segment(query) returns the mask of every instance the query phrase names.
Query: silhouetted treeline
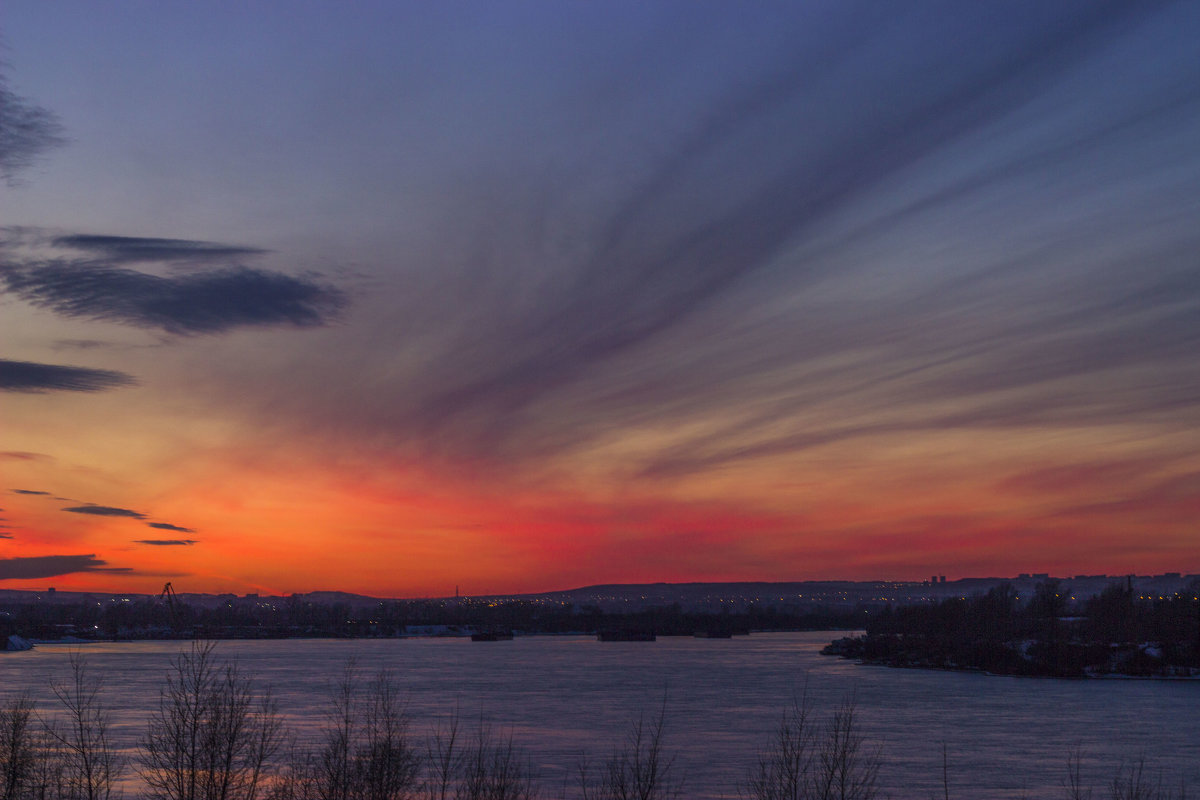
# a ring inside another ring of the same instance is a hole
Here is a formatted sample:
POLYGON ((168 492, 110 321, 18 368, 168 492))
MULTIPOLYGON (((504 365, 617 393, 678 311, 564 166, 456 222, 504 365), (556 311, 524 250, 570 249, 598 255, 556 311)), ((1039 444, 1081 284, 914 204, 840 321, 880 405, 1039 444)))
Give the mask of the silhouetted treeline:
POLYGON ((1031 598, 1021 599, 1007 583, 982 595, 968 598, 951 598, 936 604, 886 607, 865 623, 866 636, 840 640, 825 650, 829 653, 897 666, 984 670, 995 673, 1075 677, 1108 674, 1151 676, 1188 676, 1200 670, 1200 584, 1167 598, 1139 598, 1127 583, 1115 583, 1091 598, 1072 600, 1060 580, 1040 582, 1031 598))
POLYGON ((81 638, 86 639, 357 637, 391 637, 419 634, 468 632, 472 630, 512 630, 528 633, 594 633, 601 630, 632 630, 652 632, 660 636, 704 634, 741 634, 756 631, 859 629, 869 617, 866 608, 848 610, 819 607, 811 610, 752 605, 742 611, 716 614, 685 610, 678 604, 627 612, 604 611, 594 606, 524 600, 407 600, 381 601, 369 608, 343 602, 316 603, 298 596, 267 601, 238 597, 211 607, 148 598, 113 602, 63 603, 26 602, 0 606, 0 636, 16 634, 35 639, 81 638))

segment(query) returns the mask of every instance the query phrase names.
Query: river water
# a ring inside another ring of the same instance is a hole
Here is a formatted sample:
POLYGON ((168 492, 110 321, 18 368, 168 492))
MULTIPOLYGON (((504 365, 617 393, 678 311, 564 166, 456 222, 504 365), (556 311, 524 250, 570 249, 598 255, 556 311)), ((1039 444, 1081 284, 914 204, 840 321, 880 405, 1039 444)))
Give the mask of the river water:
MULTIPOLYGON (((481 717, 495 730, 508 733, 530 757, 546 797, 573 797, 581 757, 598 764, 620 744, 640 714, 654 715, 666 700, 666 746, 675 756, 672 773, 683 782, 683 798, 734 798, 787 703, 803 693, 820 720, 850 696, 854 699, 862 732, 881 751, 880 795, 904 800, 943 797, 943 749, 952 798, 1061 798, 1068 754, 1080 751, 1084 775, 1100 795, 1118 767, 1144 757, 1148 771, 1175 789, 1184 781, 1194 794, 1200 790, 1200 681, 1071 680, 1018 678, 863 666, 818 653, 831 633, 784 633, 720 639, 660 638, 656 643, 600 643, 586 636, 538 636, 488 644, 461 639, 232 641, 218 644, 217 656, 233 660, 261 686, 270 686, 298 739, 314 737, 322 724, 329 690, 352 658, 363 675, 390 669, 405 692, 414 735, 421 737, 456 711, 473 726, 481 717)), ((48 683, 67 674, 71 650, 82 652, 90 670, 104 677, 103 695, 114 713, 114 736, 131 751, 155 706, 172 659, 188 644, 176 642, 41 644, 33 652, 0 654, 0 700, 28 692, 47 713, 55 707, 48 683)))

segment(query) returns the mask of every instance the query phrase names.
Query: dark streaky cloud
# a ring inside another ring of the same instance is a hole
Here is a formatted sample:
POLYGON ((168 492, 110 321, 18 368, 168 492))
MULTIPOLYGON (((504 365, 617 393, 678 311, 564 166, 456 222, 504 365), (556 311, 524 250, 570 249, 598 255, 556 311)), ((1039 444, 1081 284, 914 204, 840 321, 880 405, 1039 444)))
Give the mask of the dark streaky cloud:
POLYGON ((164 530, 174 531, 184 533, 195 533, 193 529, 168 523, 160 522, 150 522, 146 524, 153 528, 164 530))
POLYGON ((144 519, 146 515, 129 509, 97 505, 85 505, 65 508, 61 509, 67 512, 90 515, 114 517, 125 517, 137 519, 144 519))
POLYGON ((17 489, 13 489, 12 492, 17 494, 28 495, 46 496, 50 495, 50 492, 38 490, 17 489))
POLYGON ((103 235, 76 234, 58 237, 52 240, 54 245, 92 252, 114 262, 128 263, 137 262, 178 262, 225 261, 232 259, 263 254, 268 251, 256 248, 191 240, 103 235))
POLYGON ((106 561, 99 559, 93 553, 84 555, 57 555, 0 559, 0 580, 38 579, 80 572, 121 573, 131 573, 131 568, 108 567, 106 561))
POLYGON ((325 325, 346 303, 340 290, 313 281, 259 269, 235 267, 174 277, 163 277, 114 266, 109 262, 53 260, 29 264, 5 264, 0 279, 8 291, 33 304, 71 318, 111 321, 183 335, 219 333, 236 327, 287 324, 301 328, 325 325))
POLYGON ((31 461, 36 461, 53 460, 51 456, 40 453, 21 451, 6 451, 0 453, 0 459, 8 460, 31 461))
POLYGON ((135 543, 147 545, 160 546, 190 546, 195 544, 198 540, 186 539, 144 539, 142 540, 133 540, 135 543))
POLYGON ((4 75, 0 73, 0 176, 11 185, 19 171, 30 166, 38 155, 47 150, 65 143, 62 126, 53 113, 12 92, 4 75))
POLYGON ((131 375, 117 371, 0 359, 0 390, 18 392, 76 391, 85 392, 95 392, 125 386, 135 385, 136 381, 131 375))

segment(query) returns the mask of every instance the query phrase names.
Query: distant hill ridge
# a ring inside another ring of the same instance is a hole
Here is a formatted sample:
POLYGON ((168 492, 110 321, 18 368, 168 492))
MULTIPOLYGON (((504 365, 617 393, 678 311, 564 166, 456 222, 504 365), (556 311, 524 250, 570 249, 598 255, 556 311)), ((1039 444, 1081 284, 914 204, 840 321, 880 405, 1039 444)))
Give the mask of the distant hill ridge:
MULTIPOLYGON (((1044 574, 1024 574, 1014 578, 963 578, 950 581, 868 581, 834 580, 775 582, 768 581, 599 584, 569 589, 532 593, 492 594, 434 597, 404 597, 384 598, 334 590, 319 590, 289 595, 246 595, 179 592, 178 601, 207 608, 231 601, 305 602, 322 605, 344 603, 353 607, 367 606, 389 601, 468 601, 482 599, 540 600, 589 604, 696 604, 730 604, 794 602, 839 604, 931 601, 949 596, 978 594, 1005 582, 1013 585, 1019 592, 1031 591, 1036 584, 1049 578, 1044 574)), ((1095 594, 1116 581, 1131 581, 1135 588, 1150 594, 1171 594, 1200 580, 1200 574, 1167 573, 1160 575, 1124 576, 1093 575, 1057 578, 1067 587, 1084 596, 1095 594)), ((157 594, 0 589, 0 603, 31 603, 133 602, 158 599, 157 594)))

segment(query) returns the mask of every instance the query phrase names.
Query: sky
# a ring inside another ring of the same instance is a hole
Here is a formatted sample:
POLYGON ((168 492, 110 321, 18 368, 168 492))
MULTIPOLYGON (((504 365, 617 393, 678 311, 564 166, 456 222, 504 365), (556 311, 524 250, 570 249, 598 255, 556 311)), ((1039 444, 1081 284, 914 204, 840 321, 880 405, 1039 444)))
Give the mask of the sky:
POLYGON ((284 593, 334 589, 391 597, 534 592, 613 582, 851 579, 1200 572, 1200 47, 1200 4, 1188 2, 718 2, 192 3, 5 0, 0 30, 0 588, 79 590, 284 593))

